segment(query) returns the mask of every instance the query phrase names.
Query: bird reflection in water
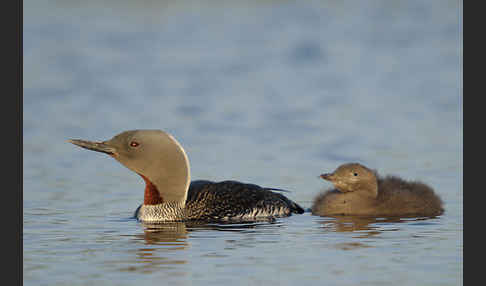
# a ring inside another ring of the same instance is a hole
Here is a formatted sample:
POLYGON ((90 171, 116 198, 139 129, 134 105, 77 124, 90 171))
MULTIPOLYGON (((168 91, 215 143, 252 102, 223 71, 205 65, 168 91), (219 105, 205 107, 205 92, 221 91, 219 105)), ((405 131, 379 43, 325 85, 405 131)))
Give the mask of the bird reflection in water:
POLYGON ((357 232, 366 233, 370 236, 378 234, 384 231, 394 231, 399 229, 398 224, 406 222, 426 220, 431 218, 427 217, 375 217, 353 216, 328 216, 318 220, 318 223, 322 224, 322 228, 327 231, 344 232, 357 232))
POLYGON ((187 264, 187 260, 183 259, 179 252, 187 249, 189 245, 187 241, 188 233, 185 223, 181 222, 172 222, 174 223, 154 224, 143 224, 143 232, 134 236, 134 241, 142 241, 144 246, 136 250, 136 259, 130 263, 131 265, 119 270, 124 271, 130 271, 144 273, 152 273, 164 269, 171 271, 175 271, 174 275, 186 275, 185 271, 180 271, 179 265, 187 264))
MULTIPOLYGON (((143 233, 135 234, 135 241, 143 241, 144 246, 136 250, 137 258, 136 263, 121 270, 126 271, 133 271, 145 273, 151 273, 162 268, 173 270, 177 269, 182 264, 186 264, 188 261, 184 259, 183 252, 190 247, 188 240, 190 232, 196 232, 200 230, 229 231, 234 232, 247 232, 257 229, 262 232, 268 228, 277 228, 281 225, 273 219, 264 219, 251 222, 228 223, 189 222, 178 222, 150 224, 146 223, 142 223, 144 228, 143 233)), ((185 275, 183 271, 177 275, 185 275)))
POLYGON ((185 222, 172 222, 170 223, 163 223, 155 224, 141 223, 144 227, 144 233, 136 236, 143 238, 146 244, 151 245, 157 245, 168 246, 174 249, 185 249, 188 245, 187 241, 188 233, 185 222))
POLYGON ((349 232, 360 231, 361 233, 365 233, 369 236, 375 235, 380 233, 379 227, 375 226, 374 223, 381 222, 398 222, 401 220, 390 219, 392 220, 384 219, 379 219, 371 217, 364 217, 342 216, 332 216, 318 221, 322 226, 325 231, 344 232, 349 232))
MULTIPOLYGON (((326 232, 350 232, 355 233, 358 235, 353 237, 354 239, 371 238, 380 234, 386 231, 395 231, 400 229, 398 224, 431 219, 428 217, 374 217, 350 216, 329 216, 327 217, 323 217, 316 222, 323 225, 319 227, 326 232)), ((334 244, 333 247, 344 250, 350 250, 360 248, 372 247, 371 245, 363 243, 362 241, 354 241, 352 242, 342 242, 334 244)))

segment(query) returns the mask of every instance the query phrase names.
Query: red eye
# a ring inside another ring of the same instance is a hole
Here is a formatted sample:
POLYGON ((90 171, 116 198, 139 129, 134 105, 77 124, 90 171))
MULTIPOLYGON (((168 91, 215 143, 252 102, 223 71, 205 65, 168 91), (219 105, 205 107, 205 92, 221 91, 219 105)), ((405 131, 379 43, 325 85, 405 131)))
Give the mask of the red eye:
POLYGON ((131 147, 135 147, 139 146, 139 143, 134 141, 133 140, 130 144, 131 147))

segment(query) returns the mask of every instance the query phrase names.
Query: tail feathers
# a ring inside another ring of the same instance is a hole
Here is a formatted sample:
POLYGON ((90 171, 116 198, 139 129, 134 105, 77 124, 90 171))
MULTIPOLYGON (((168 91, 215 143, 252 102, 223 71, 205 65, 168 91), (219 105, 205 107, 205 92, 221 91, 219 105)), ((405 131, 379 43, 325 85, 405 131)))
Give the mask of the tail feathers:
POLYGON ((292 201, 290 201, 291 205, 291 209, 292 213, 301 214, 305 212, 305 210, 296 203, 292 201))

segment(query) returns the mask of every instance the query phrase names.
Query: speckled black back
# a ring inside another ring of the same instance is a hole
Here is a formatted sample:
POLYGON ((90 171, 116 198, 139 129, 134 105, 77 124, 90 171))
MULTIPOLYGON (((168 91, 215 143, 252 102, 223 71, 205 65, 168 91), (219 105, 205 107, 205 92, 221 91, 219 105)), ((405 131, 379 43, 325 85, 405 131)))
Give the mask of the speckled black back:
POLYGON ((281 194, 272 192, 270 188, 263 188, 257 185, 251 184, 247 184, 235 181, 224 181, 220 182, 202 181, 192 181, 188 191, 186 203, 186 208, 188 219, 211 220, 239 218, 245 215, 249 217, 267 214, 274 214, 275 217, 282 216, 287 216, 293 213, 302 214, 304 209, 281 194))

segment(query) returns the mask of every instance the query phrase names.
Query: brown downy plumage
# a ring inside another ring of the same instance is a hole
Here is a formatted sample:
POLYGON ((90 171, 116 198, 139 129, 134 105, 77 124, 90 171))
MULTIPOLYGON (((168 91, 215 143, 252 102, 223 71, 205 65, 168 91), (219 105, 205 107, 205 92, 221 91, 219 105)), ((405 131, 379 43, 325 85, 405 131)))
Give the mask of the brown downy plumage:
POLYGON ((321 216, 338 215, 386 216, 436 216, 441 215, 444 211, 441 200, 434 192, 432 188, 423 183, 416 181, 407 181, 395 176, 380 177, 376 172, 358 163, 349 163, 339 166, 333 173, 327 174, 322 174, 321 178, 332 182, 335 188, 319 194, 315 199, 312 208, 312 214, 321 216))

